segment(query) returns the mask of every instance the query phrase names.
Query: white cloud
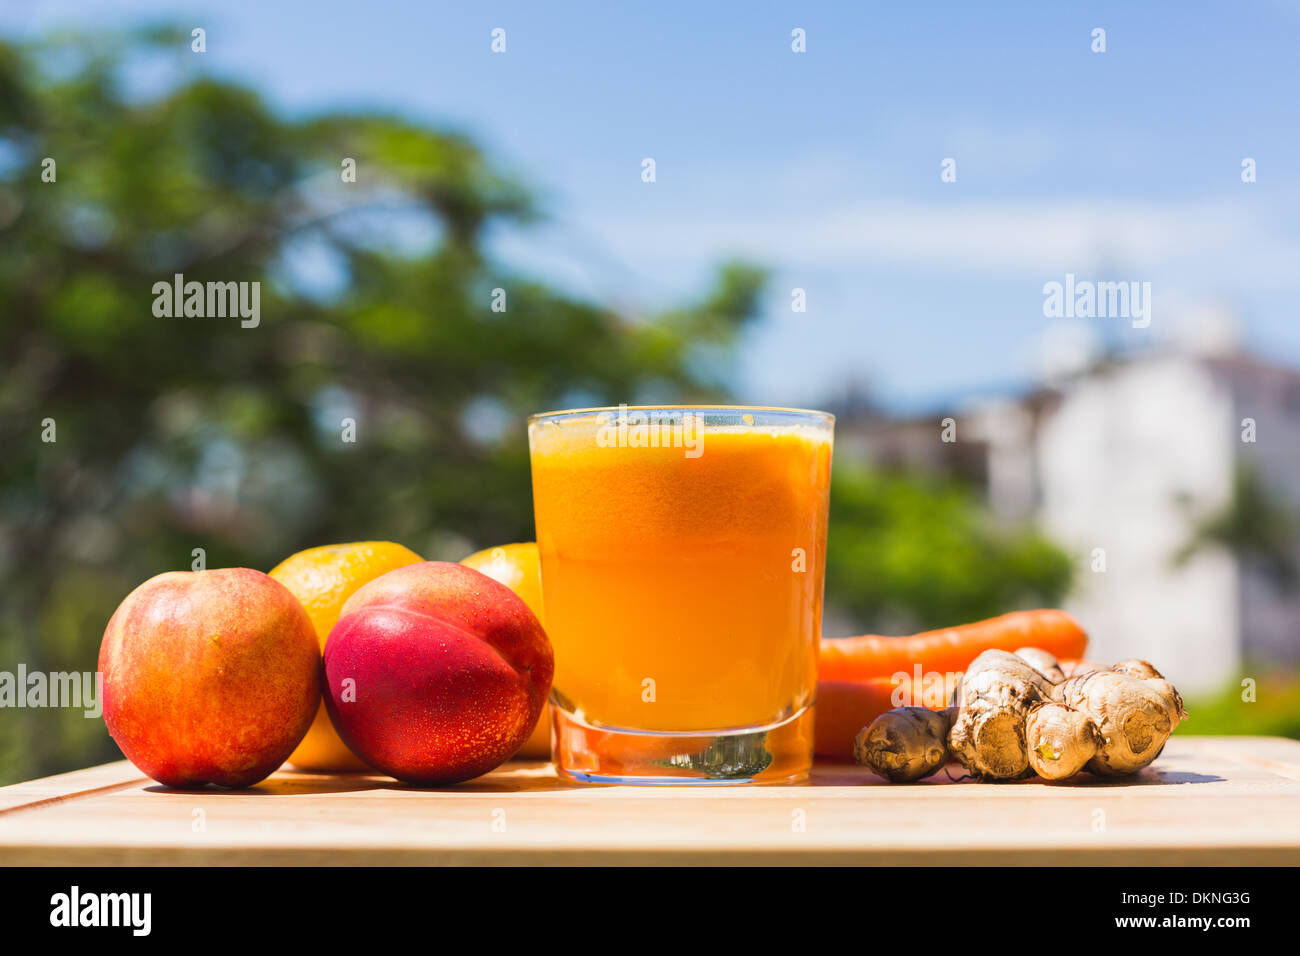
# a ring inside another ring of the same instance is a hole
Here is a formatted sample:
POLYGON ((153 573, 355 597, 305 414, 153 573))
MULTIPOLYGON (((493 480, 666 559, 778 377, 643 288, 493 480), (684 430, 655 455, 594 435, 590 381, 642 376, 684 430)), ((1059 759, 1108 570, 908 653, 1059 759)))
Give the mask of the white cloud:
POLYGON ((1007 275, 1033 275, 1071 269, 1082 272, 1092 269, 1159 270, 1210 265, 1219 279, 1295 284, 1295 263, 1300 261, 1300 241, 1243 204, 1222 202, 1150 203, 1117 201, 1049 200, 1033 202, 865 203, 796 215, 683 218, 675 215, 658 221, 608 222, 594 227, 620 256, 634 262, 715 259, 722 253, 747 255, 778 267, 825 266, 870 263, 1007 275))

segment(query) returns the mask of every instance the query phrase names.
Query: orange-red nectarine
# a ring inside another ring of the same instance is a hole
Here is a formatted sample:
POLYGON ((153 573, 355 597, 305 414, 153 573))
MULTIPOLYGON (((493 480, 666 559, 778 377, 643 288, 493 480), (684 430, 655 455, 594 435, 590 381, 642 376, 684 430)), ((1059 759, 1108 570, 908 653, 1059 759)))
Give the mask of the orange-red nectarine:
POLYGON ((129 594, 107 624, 97 664, 103 675, 103 714, 111 737, 138 768, 164 785, 182 787, 211 783, 229 787, 248 787, 270 774, 288 757, 310 726, 320 698, 320 661, 317 641, 308 615, 290 591, 260 571, 243 568, 164 573, 146 581, 129 594))
POLYGON ((347 601, 325 647, 325 703, 335 727, 351 749, 376 768, 404 780, 421 783, 451 783, 479 776, 507 760, 529 736, 548 695, 554 666, 551 645, 534 613, 510 588, 466 566, 443 562, 422 562, 393 570, 364 585, 347 601))

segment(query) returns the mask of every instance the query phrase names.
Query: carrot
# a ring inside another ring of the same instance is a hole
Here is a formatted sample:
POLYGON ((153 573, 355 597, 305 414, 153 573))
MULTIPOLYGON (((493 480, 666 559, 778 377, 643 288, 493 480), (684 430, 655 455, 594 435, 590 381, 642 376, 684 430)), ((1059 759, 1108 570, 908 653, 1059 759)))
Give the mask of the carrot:
POLYGON ((1087 644, 1087 635, 1071 616, 1060 610, 1040 609, 1014 612, 975 623, 903 637, 885 637, 873 635, 821 640, 819 656, 819 677, 826 681, 868 680, 903 673, 912 674, 918 664, 923 672, 956 672, 965 670, 980 653, 990 649, 1012 652, 1022 647, 1039 647, 1060 658, 1082 658, 1087 644))
POLYGON ((851 759, 853 755, 853 741, 858 732, 879 716, 897 706, 924 706, 938 710, 946 706, 955 686, 955 680, 946 680, 942 686, 936 682, 926 682, 922 692, 914 695, 911 679, 895 681, 891 676, 861 681, 818 681, 814 720, 814 750, 817 756, 834 759, 851 759))
POLYGON ((814 713, 814 752, 819 757, 838 759, 851 759, 853 755, 853 740, 860 729, 868 725, 878 716, 892 709, 896 685, 890 678, 879 678, 860 682, 818 680, 817 697, 814 713))

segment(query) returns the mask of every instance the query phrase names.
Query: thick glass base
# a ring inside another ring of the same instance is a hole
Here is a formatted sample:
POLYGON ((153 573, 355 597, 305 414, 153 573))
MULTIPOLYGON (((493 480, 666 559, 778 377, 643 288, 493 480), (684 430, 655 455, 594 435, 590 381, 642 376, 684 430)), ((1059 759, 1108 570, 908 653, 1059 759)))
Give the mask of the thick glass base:
POLYGON ((781 722, 761 727, 737 728, 719 732, 670 733, 631 731, 588 725, 558 705, 553 705, 552 753, 559 775, 573 781, 601 784, 676 785, 787 784, 806 782, 811 768, 813 745, 812 709, 807 707, 781 722))

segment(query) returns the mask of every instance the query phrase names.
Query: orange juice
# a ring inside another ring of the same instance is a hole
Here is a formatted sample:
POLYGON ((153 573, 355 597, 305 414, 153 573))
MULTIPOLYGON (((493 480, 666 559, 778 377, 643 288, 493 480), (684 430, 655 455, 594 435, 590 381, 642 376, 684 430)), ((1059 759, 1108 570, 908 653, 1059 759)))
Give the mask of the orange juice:
POLYGON ((553 700, 559 710, 590 731, 695 738, 721 734, 761 733, 802 717, 813 701, 820 630, 832 438, 830 416, 776 409, 703 408, 596 410, 534 417, 530 424, 534 503, 547 623, 556 658, 553 700))

